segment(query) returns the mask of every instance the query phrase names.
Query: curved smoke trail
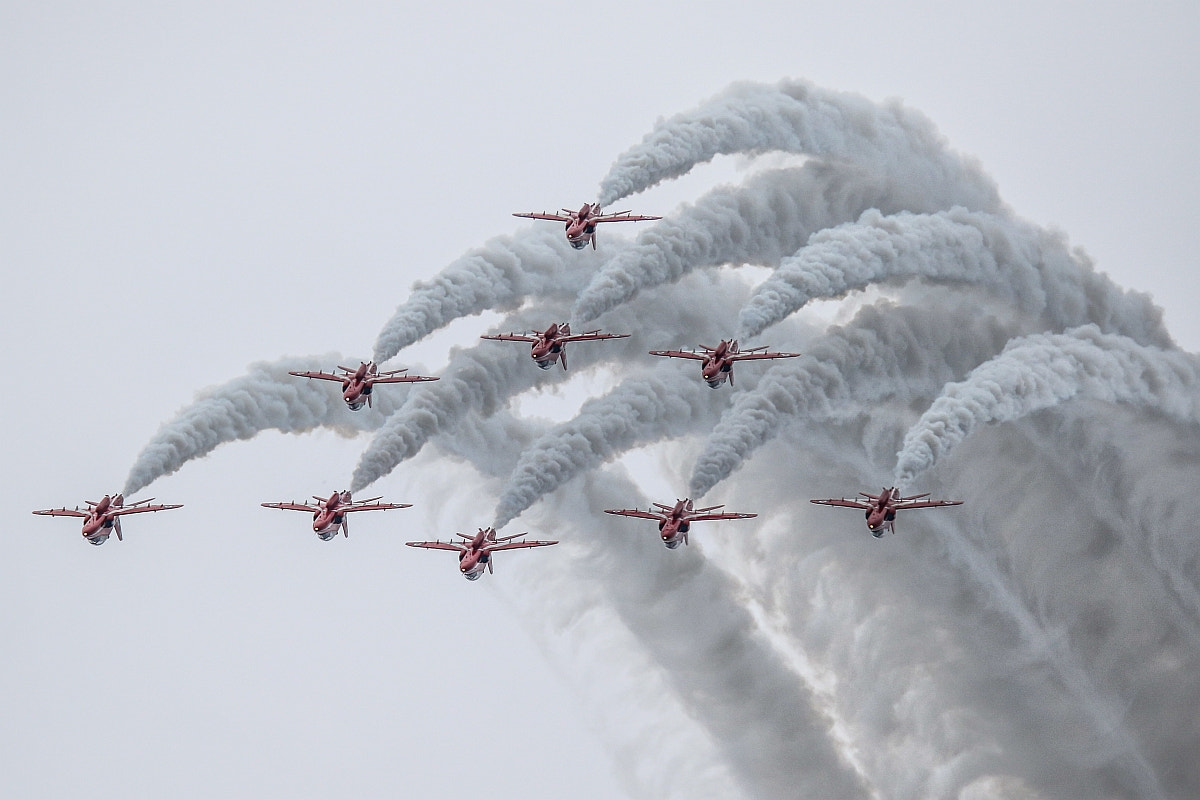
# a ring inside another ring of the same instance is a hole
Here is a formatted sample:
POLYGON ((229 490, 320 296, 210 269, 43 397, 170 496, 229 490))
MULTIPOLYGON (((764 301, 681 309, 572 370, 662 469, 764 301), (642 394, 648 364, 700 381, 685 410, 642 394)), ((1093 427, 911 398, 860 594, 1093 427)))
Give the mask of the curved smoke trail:
POLYGON ((928 470, 980 425, 1010 421, 1080 396, 1147 407, 1183 422, 1200 423, 1200 362, 1190 354, 1143 346, 1126 337, 1102 333, 1097 326, 1088 325, 1059 334, 1038 334, 1011 341, 998 356, 974 369, 962 382, 949 384, 906 435, 894 469, 897 486, 908 486, 918 473, 928 470))
POLYGON ((288 371, 309 371, 330 370, 335 364, 347 363, 343 356, 332 353, 322 356, 288 357, 275 362, 258 362, 250 365, 247 374, 198 393, 195 402, 179 411, 175 417, 162 425, 136 458, 125 483, 124 493, 133 494, 159 478, 173 473, 189 461, 206 455, 223 443, 251 438, 265 430, 272 429, 287 433, 304 433, 319 427, 329 428, 348 436, 375 429, 382 423, 382 418, 401 406, 408 389, 396 385, 373 395, 374 413, 353 414, 348 411, 336 386, 327 382, 307 380, 288 375, 288 371))
POLYGON ((1161 312, 1145 295, 1120 289, 1101 273, 1096 273, 1080 253, 1071 251, 1064 237, 1004 216, 957 208, 932 214, 901 213, 889 216, 875 209, 865 212, 858 221, 818 232, 794 257, 787 259, 755 291, 739 317, 739 330, 745 335, 756 335, 813 300, 841 297, 849 291, 885 281, 921 278, 934 281, 967 283, 984 287, 998 298, 1026 311, 1045 311, 1047 325, 1060 329, 1091 321, 1145 343, 1169 347, 1172 341, 1162 324, 1161 312))
POLYGON ((546 225, 491 239, 482 247, 452 262, 430 281, 415 284, 409 296, 380 331, 374 347, 374 361, 381 363, 395 356, 403 349, 456 319, 492 309, 512 310, 529 296, 574 297, 586 284, 587 278, 628 245, 618 237, 607 238, 603 251, 573 251, 559 227, 546 225))
POLYGON ((959 203, 974 209, 995 210, 1001 205, 995 184, 974 161, 952 152, 929 118, 896 102, 879 105, 859 95, 822 89, 805 81, 786 80, 774 85, 738 82, 697 108, 662 121, 639 144, 620 155, 601 183, 599 201, 604 206, 684 173, 720 154, 758 154, 773 151, 807 154, 829 161, 853 161, 893 176, 922 194, 935 194, 943 186, 959 186, 965 197, 959 203))
POLYGON ((524 450, 507 480, 496 509, 494 526, 498 529, 517 517, 539 499, 585 471, 611 460, 631 448, 683 435, 715 423, 728 400, 702 384, 693 372, 678 371, 664 375, 647 375, 628 379, 604 396, 586 401, 575 418, 545 433, 524 450))

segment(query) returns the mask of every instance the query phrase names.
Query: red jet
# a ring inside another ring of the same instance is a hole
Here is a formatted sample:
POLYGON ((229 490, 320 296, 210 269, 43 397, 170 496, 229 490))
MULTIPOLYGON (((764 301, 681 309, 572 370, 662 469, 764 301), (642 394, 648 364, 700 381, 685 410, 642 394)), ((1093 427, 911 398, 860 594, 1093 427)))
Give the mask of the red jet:
POLYGON ((578 212, 561 208, 562 214, 536 213, 514 213, 513 216, 525 218, 566 222, 566 239, 576 249, 584 249, 589 242, 596 250, 596 225, 603 222, 644 221, 660 220, 661 216, 651 216, 633 215, 627 211, 602 214, 599 204, 585 203, 578 212))
POLYGON ((103 545, 114 532, 119 540, 123 540, 120 517, 129 514, 175 509, 183 506, 177 504, 165 505, 148 505, 153 498, 141 501, 125 506, 123 494, 118 493, 114 496, 106 495, 99 501, 85 501, 88 509, 68 509, 64 508, 32 511, 37 515, 84 517, 82 536, 93 545, 103 545))
POLYGON ((600 333, 599 329, 572 336, 569 323, 553 324, 543 331, 534 331, 528 334, 509 333, 498 335, 486 335, 479 338, 489 340, 531 342, 531 357, 540 369, 549 370, 556 361, 561 361, 563 369, 567 369, 565 349, 568 342, 626 338, 630 334, 610 334, 600 333))
POLYGON ((650 355, 678 358, 702 360, 702 377, 711 388, 718 388, 727 378, 733 386, 733 363, 740 360, 773 359, 799 357, 801 353, 766 352, 766 346, 740 352, 737 340, 722 340, 716 348, 700 344, 700 351, 685 350, 663 351, 650 351, 650 355))
POLYGON ((412 504, 375 503, 382 498, 376 497, 365 501, 353 502, 350 491, 335 492, 327 498, 313 495, 314 503, 283 502, 279 503, 261 503, 263 507, 311 512, 313 516, 313 531, 323 540, 327 541, 335 537, 339 531, 348 539, 348 521, 345 515, 352 512, 409 508, 412 504))
POLYGON ((558 541, 538 541, 534 540, 512 541, 527 534, 523 533, 507 537, 498 537, 495 528, 479 528, 475 537, 460 533, 454 534, 465 541, 440 541, 406 542, 407 546, 429 549, 453 550, 459 553, 459 568, 464 577, 472 581, 477 580, 486 568, 490 574, 493 570, 492 552, 503 550, 539 547, 555 545, 558 541))
POLYGON ((344 400, 351 411, 356 411, 365 406, 371 407, 371 396, 374 384, 434 381, 439 378, 404 374, 408 369, 379 372, 376 364, 372 361, 359 364, 359 368, 353 370, 343 366, 336 367, 343 372, 339 374, 320 372, 307 372, 289 371, 290 375, 306 378, 341 382, 344 400))
POLYGON ((711 513, 725 506, 721 505, 699 509, 695 509, 690 499, 678 500, 673 507, 656 503, 652 504, 661 511, 650 510, 644 511, 634 509, 604 510, 609 514, 658 520, 658 526, 664 545, 669 549, 676 549, 681 544, 687 544, 690 524, 695 521, 726 519, 746 519, 758 516, 754 514, 723 512, 719 513, 711 513))
POLYGON ((848 499, 844 498, 811 500, 814 504, 853 508, 864 510, 868 528, 874 537, 880 538, 886 530, 894 534, 894 520, 898 511, 904 509, 928 508, 960 505, 964 501, 936 500, 920 500, 930 495, 930 492, 908 497, 901 497, 898 488, 884 488, 880 495, 876 496, 863 492, 858 492, 864 499, 848 499))

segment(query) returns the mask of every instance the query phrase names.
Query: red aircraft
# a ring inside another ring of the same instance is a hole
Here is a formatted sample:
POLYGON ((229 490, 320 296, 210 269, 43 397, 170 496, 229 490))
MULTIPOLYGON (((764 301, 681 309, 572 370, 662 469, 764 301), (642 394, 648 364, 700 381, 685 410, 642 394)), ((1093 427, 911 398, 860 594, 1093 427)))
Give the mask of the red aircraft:
POLYGON ((106 542, 111 534, 115 533, 119 541, 123 539, 120 517, 129 514, 175 509, 183 506, 177 504, 167 505, 148 505, 154 498, 135 502, 125 507, 123 494, 118 493, 114 496, 106 495, 99 501, 85 501, 88 508, 36 510, 31 513, 38 515, 83 517, 82 535, 93 545, 100 545, 106 542))
POLYGON ((658 520, 658 526, 663 542, 668 549, 676 549, 681 544, 687 544, 690 524, 695 521, 726 519, 742 519, 753 518, 757 514, 723 512, 719 513, 711 513, 725 506, 721 505, 699 509, 695 509, 690 499, 678 500, 673 507, 656 503, 652 504, 660 511, 651 510, 645 511, 634 509, 604 510, 609 514, 658 520))
POLYGON ((700 344, 700 351, 684 350, 662 351, 650 351, 650 355, 678 358, 702 360, 702 377, 711 388, 718 388, 727 378, 733 386, 733 363, 740 360, 773 359, 799 357, 801 353, 766 352, 766 346, 740 351, 737 340, 723 340, 715 348, 700 344))
POLYGON ((372 361, 363 363, 356 370, 338 365, 343 374, 337 374, 322 372, 306 372, 290 371, 289 374, 300 377, 341 382, 344 400, 351 411, 356 411, 365 406, 371 407, 371 396, 374 384, 434 381, 439 378, 404 374, 408 369, 379 372, 376 364, 372 361))
POLYGON ((576 249, 583 249, 590 242, 593 248, 596 249, 596 225, 605 222, 638 221, 648 221, 661 219, 663 217, 634 215, 627 211, 602 214, 599 204, 586 203, 577 212, 561 208, 562 214, 536 213, 513 213, 515 217, 564 222, 568 242, 576 249))
POLYGON ((263 507, 311 512, 313 516, 313 531, 323 540, 327 541, 335 537, 339 531, 348 539, 348 521, 345 515, 352 512, 409 508, 411 504, 377 503, 378 497, 364 501, 354 502, 349 491, 335 492, 327 498, 312 496, 316 502, 296 503, 297 502, 261 503, 263 507))
POLYGON ((904 509, 942 507, 960 505, 964 501, 936 500, 921 500, 931 493, 925 493, 903 498, 897 488, 884 488, 878 496, 862 492, 858 492, 864 499, 819 499, 809 501, 815 504, 853 508, 864 510, 868 528, 876 538, 881 537, 886 530, 894 534, 894 520, 898 511, 904 509))
POLYGON ((493 570, 492 552, 502 550, 539 547, 555 545, 558 541, 540 541, 532 540, 512 541, 527 534, 523 533, 505 537, 498 537, 494 528, 480 528, 473 537, 460 533, 454 534, 465 541, 440 541, 406 542, 407 546, 429 549, 453 550, 459 553, 459 568, 464 577, 472 581, 477 580, 486 568, 490 574, 493 570))
POLYGON ((600 333, 599 329, 572 336, 569 323, 551 324, 547 329, 524 334, 512 333, 480 336, 481 339, 505 341, 531 342, 531 357, 540 369, 549 370, 556 361, 561 361, 563 369, 567 369, 565 349, 568 342, 626 338, 630 334, 610 334, 600 333))

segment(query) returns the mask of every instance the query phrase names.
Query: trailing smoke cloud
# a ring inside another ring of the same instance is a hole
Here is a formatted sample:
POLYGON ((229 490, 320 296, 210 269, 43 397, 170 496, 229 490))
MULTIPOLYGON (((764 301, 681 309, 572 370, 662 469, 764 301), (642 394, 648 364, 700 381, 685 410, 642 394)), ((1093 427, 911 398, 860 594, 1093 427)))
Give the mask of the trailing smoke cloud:
POLYGON ((1093 320, 1107 330, 1122 332, 1140 342, 1169 346, 1171 341, 1161 322, 1161 312, 1142 294, 1121 290, 1102 274, 1095 273, 1081 255, 1070 251, 1064 237, 1006 217, 959 208, 932 214, 903 213, 887 216, 872 208, 856 222, 817 232, 794 257, 784 260, 779 269, 756 289, 738 320, 743 335, 756 335, 813 300, 841 297, 849 291, 890 280, 920 278, 977 285, 1024 310, 1046 313, 1046 325, 1060 329, 1093 320))
POLYGON ((381 363, 395 356, 403 349, 456 319, 492 309, 511 310, 528 296, 574 297, 585 284, 588 276, 626 246, 626 242, 616 236, 606 242, 604 252, 574 252, 560 231, 551 226, 538 226, 510 236, 496 237, 480 248, 454 261, 430 281, 417 283, 409 296, 379 333, 374 349, 374 361, 381 363))
POLYGON ((936 196, 952 185, 965 198, 957 202, 972 209, 996 210, 1000 202, 996 187, 975 162, 950 151, 940 133, 925 116, 896 102, 881 106, 858 95, 819 88, 805 81, 783 80, 777 85, 738 82, 696 109, 664 120, 639 144, 621 155, 601 183, 599 201, 602 207, 671 178, 679 177, 719 154, 758 154, 773 151, 807 154, 829 161, 853 161, 914 188, 915 195, 936 196))
POLYGON ((576 418, 543 435, 524 451, 508 479, 497 507, 494 527, 500 528, 515 518, 539 499, 588 469, 594 468, 637 446, 697 431, 716 422, 727 401, 724 397, 702 385, 693 371, 678 371, 661 375, 647 375, 626 380, 605 396, 586 401, 576 418))
POLYGON ((399 407, 406 390, 395 386, 374 395, 375 414, 349 414, 336 386, 289 376, 287 372, 329 370, 334 364, 347 363, 344 357, 332 353, 323 356, 289 357, 272 363, 262 362, 251 364, 247 374, 221 385, 199 392, 195 402, 178 413, 175 418, 163 424, 137 457, 126 481, 124 494, 133 494, 160 477, 173 473, 190 460, 204 456, 223 443, 250 438, 265 430, 272 429, 287 433, 303 433, 322 426, 350 435, 377 428, 383 415, 389 414, 399 407))
POLYGON ((907 434, 895 468, 896 485, 908 486, 916 475, 931 467, 981 424, 1007 422, 1080 396, 1148 407, 1183 422, 1200 423, 1200 362, 1190 354, 1147 347, 1123 336, 1105 334, 1092 324, 1057 335, 1033 335, 1010 342, 1001 354, 973 370, 964 381, 949 385, 907 434))

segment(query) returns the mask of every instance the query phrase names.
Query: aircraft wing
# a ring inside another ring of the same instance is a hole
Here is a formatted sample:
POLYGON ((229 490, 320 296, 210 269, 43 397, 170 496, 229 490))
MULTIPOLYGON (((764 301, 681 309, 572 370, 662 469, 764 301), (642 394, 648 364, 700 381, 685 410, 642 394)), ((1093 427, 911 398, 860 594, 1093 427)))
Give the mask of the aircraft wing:
POLYGON ((691 359, 698 360, 705 360, 709 355, 693 351, 677 350, 669 350, 665 351, 659 350, 649 351, 649 354, 656 356, 691 359))
POLYGON ((484 339, 502 341, 508 341, 533 342, 537 341, 539 337, 513 333, 493 335, 484 335, 479 338, 484 339))
POLYGON ((854 508, 862 510, 869 509, 872 505, 855 499, 838 498, 836 499, 818 499, 810 500, 811 503, 830 506, 854 508))
POLYGON ((749 351, 730 354, 726 357, 731 361, 744 360, 767 359, 789 358, 801 356, 801 353, 773 352, 752 352, 749 351))
POLYGON ((427 549, 436 549, 449 550, 461 552, 467 548, 461 544, 450 542, 432 541, 423 541, 421 542, 406 542, 405 544, 408 546, 427 549))
POLYGON ((260 503, 263 507, 280 509, 285 510, 291 510, 306 511, 311 513, 319 510, 319 506, 311 504, 306 504, 291 502, 280 502, 278 503, 260 503))
POLYGON ((289 371, 288 374, 299 377, 342 382, 346 381, 351 376, 345 375, 340 375, 323 372, 307 372, 289 371))
POLYGON ((620 214, 604 215, 592 218, 588 221, 600 223, 601 222, 624 221, 650 221, 663 219, 661 216, 633 215, 626 213, 618 213, 620 214))
POLYGON ((926 500, 913 502, 905 500, 902 500, 896 503, 894 507, 898 510, 903 509, 909 509, 939 507, 953 506, 963 504, 963 501, 940 500, 926 500))
POLYGON ((548 541, 528 540, 525 541, 486 545, 483 549, 488 553, 503 550, 538 547, 554 545, 559 541, 548 541))
POLYGON ((571 221, 571 217, 558 214, 525 212, 521 213, 513 213, 513 216, 523 218, 557 221, 562 222, 567 222, 571 221))
POLYGON ((437 381, 439 377, 435 377, 412 375, 394 375, 396 376, 372 377, 369 382, 373 384, 401 383, 414 382, 437 381))
POLYGON ((699 514, 685 517, 689 521, 719 520, 722 519, 744 519, 756 517, 756 513, 744 513, 720 512, 718 513, 711 513, 699 514))
POLYGON ((618 334, 602 333, 598 330, 579 334, 561 337, 557 337, 559 342, 569 342, 589 340, 618 339, 621 338, 628 338, 631 334, 618 334))
POLYGON ((121 516, 129 514, 173 509, 182 507, 182 504, 160 504, 158 505, 147 505, 123 507, 109 510, 108 516, 121 516))
POLYGON ((345 512, 366 511, 396 509, 409 508, 413 504, 375 503, 365 503, 343 506, 340 510, 345 512))
POLYGON ((59 509, 35 510, 31 512, 36 515, 61 516, 84 517, 89 517, 89 512, 77 509, 57 508, 59 509))
POLYGON ((650 511, 643 511, 639 509, 606 509, 604 513, 623 516, 658 520, 660 521, 665 519, 665 514, 657 513, 650 511))

